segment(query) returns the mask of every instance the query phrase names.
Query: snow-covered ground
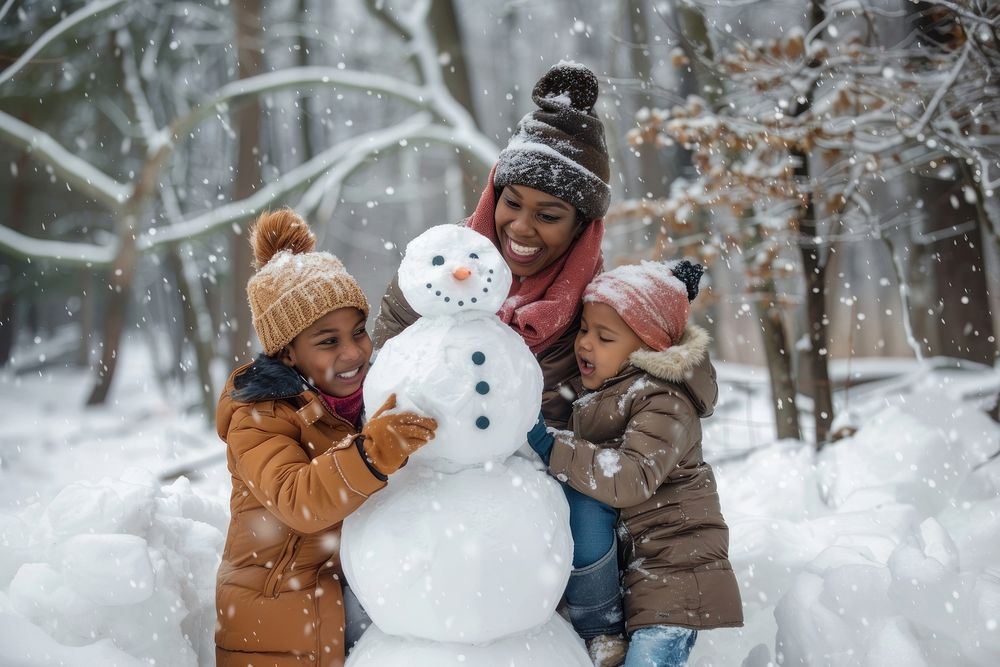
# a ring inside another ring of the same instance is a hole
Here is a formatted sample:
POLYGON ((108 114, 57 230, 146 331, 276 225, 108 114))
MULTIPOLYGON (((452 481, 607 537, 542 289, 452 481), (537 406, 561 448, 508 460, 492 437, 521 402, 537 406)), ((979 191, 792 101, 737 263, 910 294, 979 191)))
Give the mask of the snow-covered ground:
MULTIPOLYGON (((886 379, 852 388, 841 423, 859 430, 817 455, 809 445, 794 441, 773 442, 763 370, 722 365, 720 406, 706 429, 706 454, 717 469, 724 510, 731 529, 731 556, 743 589, 746 627, 701 633, 690 663, 694 665, 1000 665, 1000 459, 990 459, 1000 448, 1000 427, 982 411, 1000 383, 998 372, 910 362, 856 364, 852 371, 886 379)), ((109 407, 81 409, 90 378, 77 371, 20 374, 0 370, 0 398, 8 415, 0 432, 0 665, 191 665, 213 663, 214 577, 228 519, 228 491, 221 446, 209 424, 185 415, 157 390, 142 346, 127 347, 109 407), (173 477, 191 461, 199 463, 191 480, 173 477)))

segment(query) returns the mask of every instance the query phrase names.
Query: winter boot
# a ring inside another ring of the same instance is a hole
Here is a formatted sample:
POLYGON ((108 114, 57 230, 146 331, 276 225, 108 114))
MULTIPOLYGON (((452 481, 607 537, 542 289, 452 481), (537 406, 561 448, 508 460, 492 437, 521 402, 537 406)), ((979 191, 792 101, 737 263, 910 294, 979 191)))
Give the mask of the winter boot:
POLYGON ((601 635, 619 635, 625 632, 617 555, 617 548, 614 542, 608 552, 594 563, 572 571, 565 593, 566 609, 572 624, 579 635, 586 640, 601 635))
POLYGON ((602 634, 587 640, 586 645, 590 659, 595 667, 618 667, 624 663, 628 649, 628 640, 622 635, 602 634))

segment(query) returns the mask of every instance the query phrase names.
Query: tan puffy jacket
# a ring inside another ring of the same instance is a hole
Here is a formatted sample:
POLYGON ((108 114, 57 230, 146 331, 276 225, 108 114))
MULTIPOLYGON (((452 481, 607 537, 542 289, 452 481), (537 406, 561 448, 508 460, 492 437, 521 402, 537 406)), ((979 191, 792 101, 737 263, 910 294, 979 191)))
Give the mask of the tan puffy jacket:
POLYGON ((228 467, 232 477, 231 520, 217 580, 216 658, 218 667, 339 666, 344 663, 343 618, 339 540, 342 520, 385 484, 384 477, 370 469, 352 438, 356 428, 330 411, 320 396, 305 386, 295 370, 263 355, 254 362, 234 371, 219 400, 216 419, 218 435, 227 442, 228 467))
POLYGON ((742 625, 742 608, 739 589, 728 558, 728 528, 722 516, 715 478, 711 467, 703 460, 701 418, 712 415, 717 395, 715 372, 708 358, 708 333, 690 325, 680 343, 663 352, 641 351, 634 353, 626 370, 594 392, 585 394, 573 403, 572 433, 557 434, 550 458, 550 473, 574 488, 620 510, 618 527, 621 563, 624 569, 624 607, 628 630, 659 624, 704 629, 742 625))

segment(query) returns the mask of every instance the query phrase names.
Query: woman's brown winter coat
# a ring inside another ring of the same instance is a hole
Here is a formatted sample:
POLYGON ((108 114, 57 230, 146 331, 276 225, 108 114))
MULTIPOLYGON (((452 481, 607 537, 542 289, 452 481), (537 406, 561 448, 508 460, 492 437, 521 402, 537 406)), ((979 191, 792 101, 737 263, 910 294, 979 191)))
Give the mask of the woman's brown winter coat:
POLYGON ((355 427, 330 411, 320 396, 305 385, 296 372, 278 361, 263 356, 234 372, 221 395, 217 411, 217 431, 227 445, 228 468, 232 476, 231 521, 217 581, 216 659, 219 667, 341 666, 344 661, 344 616, 340 578, 339 539, 342 520, 385 484, 384 478, 370 469, 354 441, 355 427))
POLYGON ((680 343, 662 352, 635 351, 624 373, 605 382, 597 391, 583 395, 574 403, 570 433, 557 434, 550 458, 550 473, 574 488, 620 510, 619 533, 621 563, 624 570, 624 606, 629 633, 645 626, 664 624, 702 629, 742 625, 742 609, 738 586, 728 559, 728 528, 723 519, 713 470, 703 461, 701 419, 712 414, 717 396, 715 373, 707 354, 709 337, 704 330, 690 325, 680 343))
MULTIPOLYGON (((580 313, 578 312, 567 330, 546 349, 535 355, 543 374, 543 390, 541 410, 547 424, 555 428, 565 428, 571 415, 571 403, 564 395, 569 395, 568 386, 573 379, 580 377, 574 351, 574 342, 580 326, 580 313)), ((373 327, 372 337, 375 348, 379 349, 390 339, 402 332, 420 317, 410 306, 398 285, 398 278, 394 277, 382 299, 380 311, 373 327)))

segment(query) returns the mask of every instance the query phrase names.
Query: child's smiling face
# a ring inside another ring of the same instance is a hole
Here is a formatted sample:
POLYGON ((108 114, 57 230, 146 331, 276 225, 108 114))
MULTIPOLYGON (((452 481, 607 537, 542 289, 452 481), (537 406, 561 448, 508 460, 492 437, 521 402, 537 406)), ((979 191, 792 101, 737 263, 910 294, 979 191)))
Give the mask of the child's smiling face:
POLYGON ((584 303, 581 325, 575 341, 575 353, 583 384, 588 389, 597 389, 608 379, 618 375, 626 364, 631 353, 643 347, 641 340, 610 305, 598 302, 584 303))
POLYGON ((372 349, 372 342, 365 328, 366 318, 358 308, 346 307, 329 312, 299 334, 284 349, 280 354, 282 362, 297 369, 307 380, 326 394, 337 397, 350 396, 360 387, 368 370, 372 349))

